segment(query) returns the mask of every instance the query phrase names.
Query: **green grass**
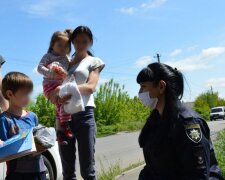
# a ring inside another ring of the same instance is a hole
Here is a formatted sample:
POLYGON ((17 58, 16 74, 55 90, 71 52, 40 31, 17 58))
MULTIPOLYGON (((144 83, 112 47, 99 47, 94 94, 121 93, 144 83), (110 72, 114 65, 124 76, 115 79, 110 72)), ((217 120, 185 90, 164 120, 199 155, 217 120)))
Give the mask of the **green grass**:
POLYGON ((98 178, 96 179, 101 180, 115 180, 115 178, 119 175, 120 175, 124 172, 128 171, 141 165, 145 163, 143 162, 139 162, 137 163, 131 164, 126 168, 122 169, 119 163, 114 164, 116 165, 109 166, 111 167, 107 169, 108 170, 104 169, 103 164, 102 167, 101 171, 98 175, 98 178))
POLYGON ((117 176, 122 173, 122 169, 120 165, 119 164, 118 162, 117 164, 112 166, 108 169, 107 170, 103 169, 101 171, 98 175, 98 178, 96 179, 101 180, 114 180, 116 176, 117 176))
POLYGON ((214 144, 215 148, 215 151, 216 155, 219 165, 220 168, 222 172, 223 177, 225 177, 225 130, 224 130, 220 132, 219 132, 218 136, 214 144))

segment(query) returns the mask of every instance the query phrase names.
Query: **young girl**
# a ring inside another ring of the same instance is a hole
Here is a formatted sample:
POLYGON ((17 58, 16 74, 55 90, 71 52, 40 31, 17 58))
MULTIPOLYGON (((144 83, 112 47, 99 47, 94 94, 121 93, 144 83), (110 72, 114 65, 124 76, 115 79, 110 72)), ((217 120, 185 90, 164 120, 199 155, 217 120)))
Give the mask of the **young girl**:
MULTIPOLYGON (((69 38, 67 32, 62 32, 56 31, 52 36, 47 54, 44 55, 40 62, 38 66, 38 72, 43 75, 44 75, 43 86, 44 91, 44 95, 49 99, 50 93, 63 83, 63 81, 67 76, 67 71, 69 67, 70 60, 68 56, 71 50, 71 47, 69 38)), ((57 110, 56 115, 58 123, 57 124, 57 140, 62 143, 64 144, 68 143, 64 140, 64 135, 66 135, 66 137, 72 138, 73 134, 71 130, 69 124, 70 119, 71 121, 71 115, 65 112, 62 104, 56 104, 57 110)))

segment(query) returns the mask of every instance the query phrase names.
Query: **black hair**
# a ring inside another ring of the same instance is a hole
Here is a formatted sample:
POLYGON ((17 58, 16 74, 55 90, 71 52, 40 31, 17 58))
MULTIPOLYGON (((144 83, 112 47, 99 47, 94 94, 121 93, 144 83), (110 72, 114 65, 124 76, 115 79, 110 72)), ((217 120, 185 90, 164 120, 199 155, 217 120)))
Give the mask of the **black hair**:
MULTIPOLYGON (((147 66, 147 67, 140 71, 136 79, 138 84, 145 82, 153 82, 153 85, 158 85, 161 80, 165 81, 166 85, 165 94, 165 106, 164 111, 162 115, 162 119, 166 119, 166 121, 169 125, 168 124, 169 127, 168 132, 172 132, 172 129, 176 126, 178 118, 179 106, 179 101, 183 96, 184 87, 184 83, 183 76, 181 72, 175 68, 172 68, 171 66, 161 63, 152 63, 147 66)), ((141 146, 143 146, 143 142, 145 142, 145 138, 148 130, 144 129, 148 129, 146 124, 143 129, 139 138, 139 142, 141 146)))
POLYGON ((182 73, 176 68, 172 68, 171 66, 161 63, 152 63, 153 64, 149 64, 147 67, 140 71, 137 77, 137 83, 139 84, 143 82, 153 82, 157 86, 161 79, 162 80, 166 82, 166 94, 167 94, 174 97, 174 99, 181 99, 183 96, 184 86, 184 82, 182 73))
MULTIPOLYGON (((70 33, 70 38, 72 42, 73 42, 73 41, 79 34, 83 34, 87 35, 91 42, 91 45, 93 45, 93 36, 92 32, 89 27, 85 26, 78 26, 78 27, 69 33, 68 29, 67 32, 69 35, 70 33)), ((88 55, 93 56, 93 55, 89 50, 87 51, 88 55)))

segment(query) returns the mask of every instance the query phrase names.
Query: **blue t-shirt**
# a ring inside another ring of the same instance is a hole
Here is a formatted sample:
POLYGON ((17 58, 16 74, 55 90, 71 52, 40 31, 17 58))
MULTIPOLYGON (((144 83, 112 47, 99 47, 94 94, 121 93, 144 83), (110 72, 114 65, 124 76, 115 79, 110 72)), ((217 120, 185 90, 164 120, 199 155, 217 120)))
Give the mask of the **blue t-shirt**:
MULTIPOLYGON (((38 119, 35 113, 31 112, 27 112, 27 114, 26 115, 21 117, 17 116, 14 115, 7 112, 3 112, 0 116, 0 138, 3 142, 4 141, 12 137, 10 131, 13 126, 17 126, 18 127, 20 132, 34 127, 38 125, 38 119)), ((24 157, 13 160, 7 162, 7 174, 12 172, 27 173, 38 172, 42 172, 46 171, 46 167, 45 167, 43 159, 41 155, 33 156, 28 155, 24 157)))

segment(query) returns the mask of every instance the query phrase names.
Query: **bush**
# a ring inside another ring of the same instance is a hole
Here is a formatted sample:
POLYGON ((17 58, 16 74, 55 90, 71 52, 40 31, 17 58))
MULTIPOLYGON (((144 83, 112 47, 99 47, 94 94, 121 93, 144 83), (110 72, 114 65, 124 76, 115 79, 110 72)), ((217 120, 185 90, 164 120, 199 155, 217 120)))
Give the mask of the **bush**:
POLYGON ((27 108, 31 111, 37 114, 39 121, 39 123, 46 126, 53 127, 55 126, 56 116, 55 112, 56 112, 55 106, 48 101, 43 94, 39 94, 41 95, 38 95, 35 104, 34 102, 30 104, 31 105, 27 108))
POLYGON ((105 134, 111 134, 115 133, 119 131, 127 131, 140 129, 143 125, 150 112, 148 108, 144 107, 138 97, 131 98, 125 90, 124 86, 120 87, 120 85, 112 80, 100 86, 99 91, 95 95, 95 103, 96 105, 95 114, 98 130, 98 135, 105 134))
POLYGON ((204 119, 209 120, 210 118, 210 112, 211 108, 218 106, 225 106, 225 101, 223 99, 219 98, 218 93, 216 93, 212 91, 208 91, 204 93, 203 93, 198 96, 194 102, 194 106, 193 109, 201 115, 204 119))
POLYGON ((222 176, 225 177, 225 130, 224 130, 220 132, 219 133, 217 139, 214 145, 215 147, 215 151, 216 155, 219 165, 220 168, 222 172, 222 176))

